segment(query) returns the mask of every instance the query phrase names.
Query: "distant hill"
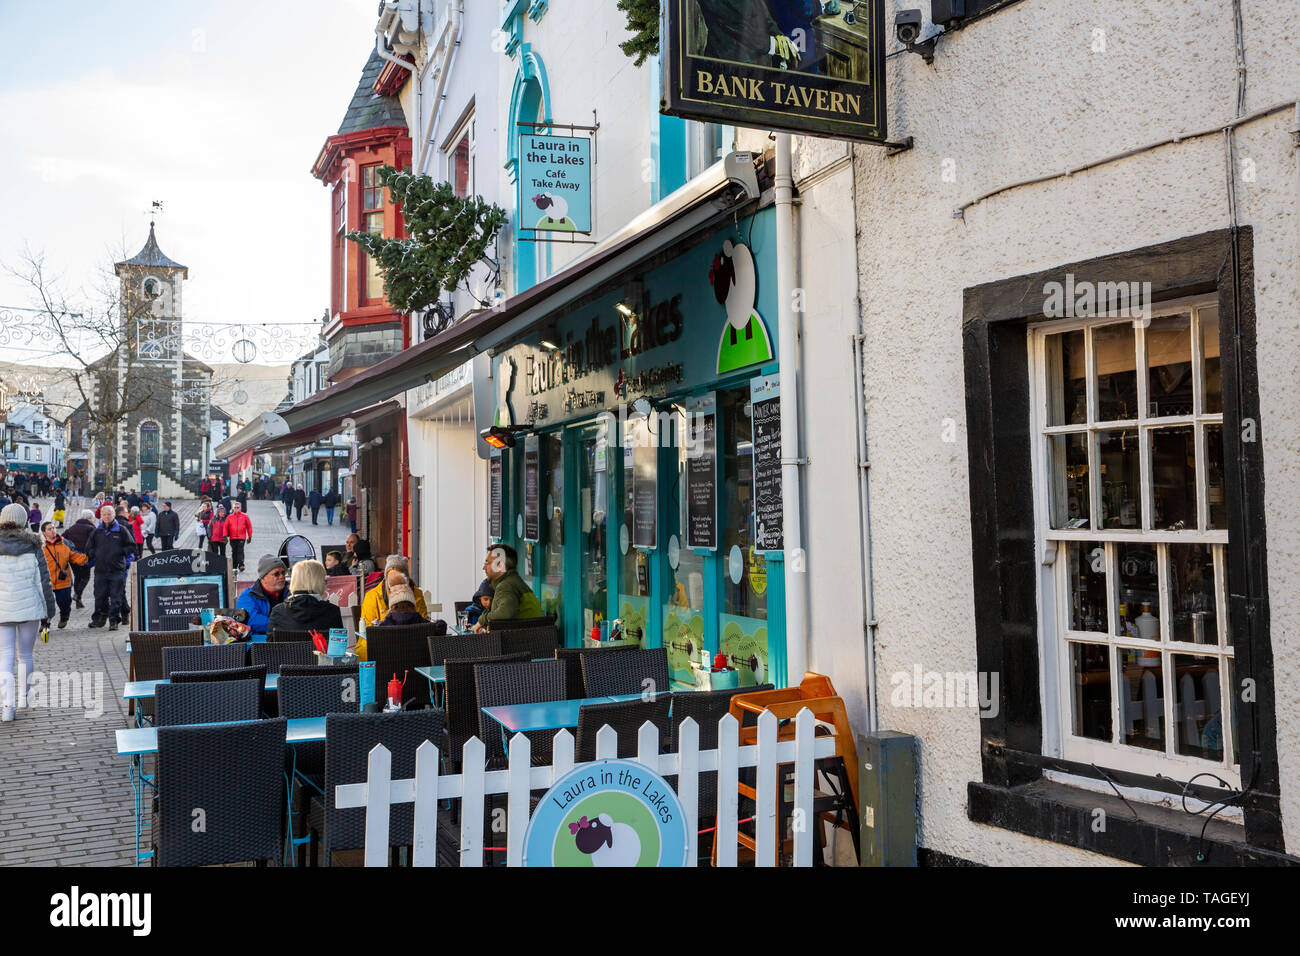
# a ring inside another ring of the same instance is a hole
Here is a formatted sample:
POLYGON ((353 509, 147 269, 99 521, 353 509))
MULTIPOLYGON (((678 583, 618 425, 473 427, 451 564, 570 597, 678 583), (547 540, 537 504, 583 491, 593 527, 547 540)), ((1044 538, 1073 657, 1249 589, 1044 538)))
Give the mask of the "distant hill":
MULTIPOLYGON (((267 366, 252 364, 209 364, 213 369, 213 402, 238 421, 245 423, 264 411, 271 411, 280 403, 288 390, 289 365, 267 366)), ((71 370, 0 361, 0 379, 14 388, 36 388, 41 390, 56 417, 65 417, 81 403, 80 395, 70 376, 71 370)))

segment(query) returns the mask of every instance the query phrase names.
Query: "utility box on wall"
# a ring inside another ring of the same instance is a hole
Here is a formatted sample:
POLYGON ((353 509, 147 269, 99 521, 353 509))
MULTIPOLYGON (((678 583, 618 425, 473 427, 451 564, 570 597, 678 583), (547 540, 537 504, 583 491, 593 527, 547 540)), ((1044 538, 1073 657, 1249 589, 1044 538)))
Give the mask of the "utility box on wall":
POLYGON ((893 731, 879 731, 858 737, 859 780, 861 836, 860 865, 866 867, 915 867, 917 863, 918 810, 917 768, 919 753, 918 739, 913 736, 893 731))

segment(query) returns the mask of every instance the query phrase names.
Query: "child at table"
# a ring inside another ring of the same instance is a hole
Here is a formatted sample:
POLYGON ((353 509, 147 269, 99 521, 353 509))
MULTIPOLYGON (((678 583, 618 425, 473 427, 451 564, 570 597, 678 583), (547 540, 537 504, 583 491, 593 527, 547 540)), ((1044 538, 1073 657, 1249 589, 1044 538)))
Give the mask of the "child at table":
POLYGON ((485 578, 481 583, 472 598, 466 613, 468 626, 472 627, 477 624, 479 618, 486 610, 490 609, 493 593, 493 588, 491 582, 485 578))

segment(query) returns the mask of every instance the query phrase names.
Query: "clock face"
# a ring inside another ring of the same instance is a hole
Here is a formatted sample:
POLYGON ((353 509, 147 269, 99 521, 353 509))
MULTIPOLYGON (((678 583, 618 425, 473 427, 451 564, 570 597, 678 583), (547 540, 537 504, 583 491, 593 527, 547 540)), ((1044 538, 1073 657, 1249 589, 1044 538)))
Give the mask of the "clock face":
POLYGON ((144 279, 143 286, 143 290, 146 297, 150 299, 157 299, 162 295, 164 288, 163 281, 153 276, 149 276, 144 279))

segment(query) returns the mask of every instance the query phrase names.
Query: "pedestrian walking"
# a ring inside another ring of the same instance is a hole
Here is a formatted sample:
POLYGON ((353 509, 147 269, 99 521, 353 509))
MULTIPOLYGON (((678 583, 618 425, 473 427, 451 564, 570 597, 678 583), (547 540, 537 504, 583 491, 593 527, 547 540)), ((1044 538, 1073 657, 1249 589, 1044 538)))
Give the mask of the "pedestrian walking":
MULTIPOLYGON (((83 555, 87 554, 89 538, 95 529, 95 512, 89 509, 81 510, 79 518, 63 534, 63 541, 75 551, 83 555)), ((85 562, 73 564, 73 601, 78 609, 84 609, 82 597, 86 587, 90 580, 92 570, 88 557, 85 562)))
POLYGON ((293 503, 296 513, 296 520, 302 521, 302 512, 307 500, 306 494, 301 484, 299 483, 293 497, 293 503))
POLYGON ((164 551, 173 549, 180 532, 179 516, 172 509, 171 502, 163 502, 162 507, 156 518, 156 532, 160 537, 164 551))
POLYGON ((28 530, 28 511, 20 505, 10 504, 0 511, 0 720, 7 722, 15 719, 17 703, 15 695, 15 659, 19 660, 24 682, 24 702, 34 675, 34 646, 41 629, 54 617, 57 607, 47 565, 41 556, 42 539, 28 530))
POLYGON ((226 554, 227 535, 226 530, 226 511, 223 506, 218 505, 211 520, 208 525, 208 535, 210 543, 210 550, 223 556, 226 554))
POLYGON ((334 518, 334 514, 339 501, 339 496, 332 486, 325 494, 322 499, 322 503, 326 511, 327 523, 332 526, 334 518))
POLYGON ((42 521, 42 511, 41 513, 39 502, 33 501, 27 516, 31 531, 38 532, 42 521))
POLYGON ((285 510, 285 517, 287 521, 291 518, 291 510, 294 496, 292 487, 287 479, 281 487, 280 498, 285 510))
POLYGON ((252 530, 251 519, 248 514, 243 511, 243 506, 240 501, 236 500, 233 505, 233 512, 225 521, 225 531, 231 548, 231 566, 240 571, 244 571, 245 563, 245 546, 251 540, 252 530))
POLYGON ((88 558, 83 554, 73 551, 65 542, 52 521, 47 521, 42 525, 43 551, 56 601, 59 612, 58 629, 66 627, 71 612, 74 578, 71 568, 76 564, 88 564, 88 558))
POLYGON ((131 562, 135 559, 135 541, 127 522, 119 519, 111 505, 105 505, 100 512, 101 523, 90 536, 86 553, 94 566, 94 587, 95 607, 88 626, 92 628, 103 627, 107 622, 109 630, 115 630, 128 613, 125 586, 127 571, 131 562))
POLYGON ((313 488, 307 497, 307 504, 311 514, 312 525, 318 524, 318 518, 319 512, 322 502, 322 497, 319 489, 313 488))
POLYGON ((350 497, 346 507, 346 514, 350 529, 350 533, 355 535, 357 532, 357 506, 355 497, 350 497))
POLYGON ((143 504, 141 507, 142 529, 144 537, 144 543, 151 554, 157 553, 153 541, 156 531, 157 516, 151 504, 143 504))
POLYGON ((66 512, 67 499, 63 491, 59 490, 55 496, 52 514, 52 518, 59 528, 63 528, 66 512))
POLYGON ((139 559, 143 554, 143 545, 144 541, 143 530, 143 518, 141 514, 139 506, 135 506, 130 509, 129 523, 136 542, 136 558, 139 559))

